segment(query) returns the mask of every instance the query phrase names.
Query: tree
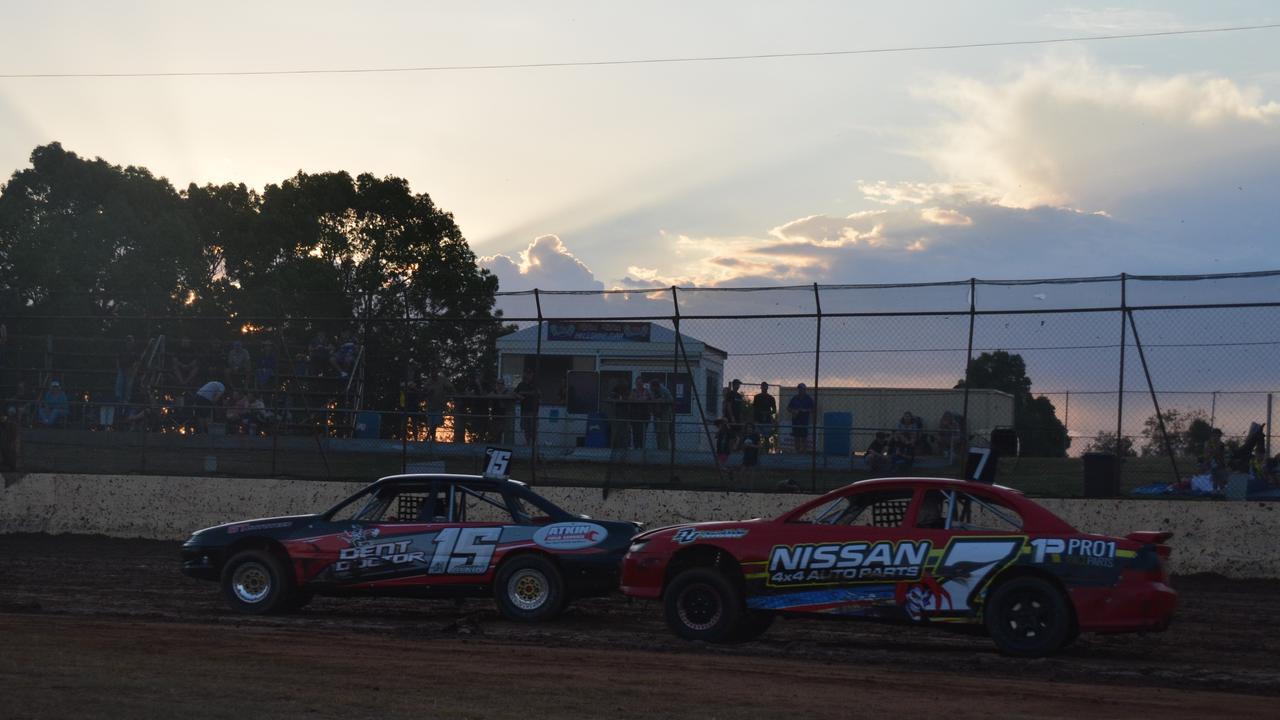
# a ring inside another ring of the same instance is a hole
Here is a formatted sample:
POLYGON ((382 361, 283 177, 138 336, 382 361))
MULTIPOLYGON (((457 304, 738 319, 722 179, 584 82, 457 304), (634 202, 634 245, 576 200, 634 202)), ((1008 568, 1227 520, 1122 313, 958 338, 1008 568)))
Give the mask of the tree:
MULTIPOLYGON (((1097 434, 1090 443, 1086 446, 1085 451, 1089 453, 1101 453, 1116 454, 1117 443, 1115 433, 1103 431, 1097 434)), ((1134 449, 1133 439, 1125 436, 1120 444, 1124 457, 1136 457, 1137 453, 1134 449)))
POLYGON ((1070 441, 1066 428, 1056 416, 1056 409, 1051 401, 1043 396, 1033 396, 1031 379, 1027 376, 1025 362, 1020 355, 1001 350, 983 353, 971 363, 967 381, 962 379, 954 386, 998 390, 1012 394, 1014 401, 1014 425, 1020 440, 1022 454, 1027 456, 1064 457, 1070 441))
POLYGON ((1154 414, 1145 419, 1141 435, 1143 441, 1138 450, 1143 457, 1163 455, 1167 453, 1165 437, 1160 428, 1160 419, 1163 418, 1165 432, 1168 436, 1168 445, 1176 456, 1194 456, 1203 449, 1212 429, 1207 420, 1207 416, 1202 410, 1182 411, 1171 408, 1159 414, 1154 414))

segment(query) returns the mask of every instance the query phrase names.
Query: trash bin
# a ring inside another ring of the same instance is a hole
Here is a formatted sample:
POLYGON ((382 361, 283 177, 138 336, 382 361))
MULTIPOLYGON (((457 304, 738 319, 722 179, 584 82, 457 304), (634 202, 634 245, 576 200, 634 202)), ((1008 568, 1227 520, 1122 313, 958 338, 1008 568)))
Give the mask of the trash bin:
POLYGON ((1117 457, 1111 453, 1086 453, 1083 457, 1083 464, 1084 496, 1088 498, 1096 498, 1115 497, 1119 495, 1119 478, 1117 457))
POLYGON ((823 416, 823 451, 825 455, 848 458, 851 453, 851 436, 853 424, 852 413, 848 412, 825 412, 823 416))
POLYGON ((606 419, 603 414, 595 413, 591 413, 587 415, 586 427, 584 437, 584 446, 590 448, 603 448, 609 446, 608 439, 608 429, 606 425, 606 419))

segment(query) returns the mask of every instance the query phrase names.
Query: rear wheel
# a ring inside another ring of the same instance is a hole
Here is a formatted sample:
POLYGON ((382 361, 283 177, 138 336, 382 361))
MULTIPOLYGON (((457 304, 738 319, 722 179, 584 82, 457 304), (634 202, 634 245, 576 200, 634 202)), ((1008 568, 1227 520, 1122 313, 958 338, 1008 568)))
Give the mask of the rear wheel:
POLYGON ((270 552, 262 550, 248 550, 236 554, 224 565, 221 575, 221 583, 226 600, 233 610, 246 614, 266 614, 288 609, 291 599, 294 595, 293 582, 283 563, 270 552))
POLYGON ((1069 641, 1073 621, 1068 601, 1058 589, 1050 583, 1037 577, 1018 577, 1001 584, 989 594, 986 605, 985 618, 988 631, 997 648, 1004 654, 1019 657, 1041 657, 1060 649, 1069 641))
POLYGON ((724 575, 712 569, 704 568, 693 568, 682 572, 669 583, 664 595, 664 606, 666 622, 674 633, 687 640, 699 640, 716 643, 738 640, 735 634, 743 614, 741 597, 724 575))
POLYGON ((536 555, 521 555, 506 561, 499 567, 494 584, 495 599, 499 609, 508 619, 524 622, 539 622, 552 619, 559 614, 565 603, 564 581, 557 566, 549 559, 536 555))

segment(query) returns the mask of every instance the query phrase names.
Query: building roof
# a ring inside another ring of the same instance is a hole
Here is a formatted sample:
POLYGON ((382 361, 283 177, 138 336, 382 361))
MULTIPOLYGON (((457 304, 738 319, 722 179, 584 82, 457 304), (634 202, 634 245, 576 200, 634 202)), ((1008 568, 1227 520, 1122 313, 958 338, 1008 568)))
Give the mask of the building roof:
MULTIPOLYGON (((587 340, 549 340, 549 332, 552 321, 545 321, 542 326, 542 353, 547 354, 580 354, 584 349, 601 350, 606 348, 624 353, 642 354, 645 347, 666 346, 664 353, 670 353, 670 346, 676 342, 676 334, 673 329, 649 322, 650 336, 648 343, 606 338, 587 340)), ((506 352, 528 350, 530 346, 536 346, 538 338, 538 325, 532 325, 496 339, 497 349, 506 352)), ((680 339, 688 354, 700 354, 704 352, 727 359, 728 353, 681 332, 680 339)), ((601 320, 592 322, 612 323, 620 321, 601 320)))

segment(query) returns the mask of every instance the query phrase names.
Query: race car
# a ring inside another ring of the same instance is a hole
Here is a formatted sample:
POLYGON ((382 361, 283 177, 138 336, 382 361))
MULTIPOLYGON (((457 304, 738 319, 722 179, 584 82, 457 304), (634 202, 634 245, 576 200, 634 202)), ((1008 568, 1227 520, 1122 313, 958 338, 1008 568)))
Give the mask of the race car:
POLYGON ((1001 652, 1012 656, 1037 657, 1058 651, 1082 632, 1116 633, 1162 631, 1169 625, 1177 600, 1165 572, 1170 532, 1134 532, 1123 538, 1084 534, 1014 489, 965 480, 917 478, 887 478, 856 482, 800 506, 775 519, 681 525, 644 532, 634 538, 623 562, 622 591, 630 596, 662 600, 668 626, 682 638, 715 642, 745 641, 764 633, 778 614, 840 616, 985 630, 1001 652))
POLYGON ((516 621, 543 621, 555 617, 570 599, 612 592, 618 585, 621 558, 640 527, 638 523, 595 520, 563 510, 518 481, 502 478, 443 474, 391 476, 378 480, 330 509, 319 514, 247 520, 196 531, 181 548, 183 574, 219 582, 231 609, 251 615, 298 609, 316 595, 392 595, 430 597, 494 596, 502 614, 516 621))

